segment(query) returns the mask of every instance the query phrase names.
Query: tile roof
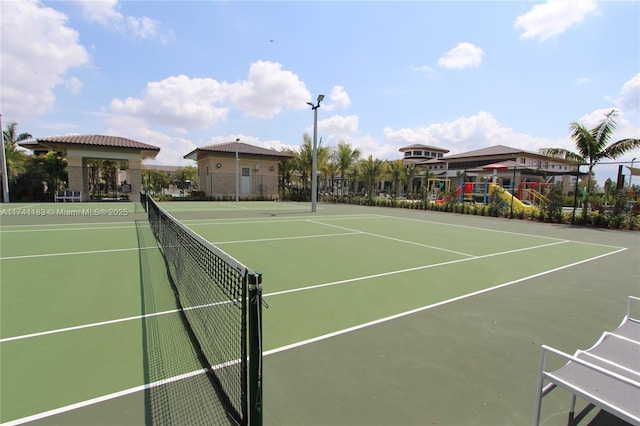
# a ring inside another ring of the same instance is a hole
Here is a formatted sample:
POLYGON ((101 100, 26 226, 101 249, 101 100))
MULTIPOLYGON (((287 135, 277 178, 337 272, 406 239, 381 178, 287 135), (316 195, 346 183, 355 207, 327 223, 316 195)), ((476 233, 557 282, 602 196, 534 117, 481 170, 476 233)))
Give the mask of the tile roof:
POLYGON ((248 155, 270 156, 284 158, 293 158, 292 154, 286 152, 282 152, 271 149, 264 148, 240 142, 230 142, 226 143, 216 144, 199 147, 183 157, 186 158, 196 159, 195 154, 202 151, 208 152, 229 153, 235 154, 237 148, 239 154, 248 155))
POLYGON ((445 159, 446 160, 458 158, 463 158, 481 156, 485 156, 506 155, 513 154, 524 153, 532 155, 541 155, 536 153, 526 151, 521 149, 513 148, 507 146, 501 145, 496 145, 490 147, 474 150, 452 155, 446 156, 445 159))
POLYGON ((138 149, 156 151, 160 151, 159 147, 120 137, 103 135, 68 135, 64 136, 55 136, 38 138, 36 142, 45 144, 50 143, 70 145, 83 145, 107 147, 112 147, 138 149))

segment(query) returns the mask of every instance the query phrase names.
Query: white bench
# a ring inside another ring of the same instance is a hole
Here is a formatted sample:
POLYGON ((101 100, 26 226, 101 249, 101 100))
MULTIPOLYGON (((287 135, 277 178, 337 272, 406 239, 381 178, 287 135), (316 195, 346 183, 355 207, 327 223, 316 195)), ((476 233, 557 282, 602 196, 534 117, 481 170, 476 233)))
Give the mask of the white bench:
POLYGON ((76 202, 74 201, 82 202, 82 191, 63 190, 61 191, 57 191, 54 196, 54 200, 56 203, 60 201, 63 202, 76 202))
POLYGON ((534 425, 539 425, 542 398, 556 387, 560 387, 571 393, 569 424, 576 424, 585 417, 591 407, 596 406, 633 425, 640 425, 640 320, 632 318, 631 307, 633 302, 640 302, 640 298, 629 296, 627 303, 627 313, 619 327, 612 332, 605 332, 595 345, 587 350, 579 350, 572 356, 543 344, 537 390, 534 425), (566 360, 566 365, 554 371, 545 371, 546 354, 553 354, 566 360), (575 414, 576 396, 590 403, 577 417, 575 414), (544 387, 544 381, 550 382, 544 387))

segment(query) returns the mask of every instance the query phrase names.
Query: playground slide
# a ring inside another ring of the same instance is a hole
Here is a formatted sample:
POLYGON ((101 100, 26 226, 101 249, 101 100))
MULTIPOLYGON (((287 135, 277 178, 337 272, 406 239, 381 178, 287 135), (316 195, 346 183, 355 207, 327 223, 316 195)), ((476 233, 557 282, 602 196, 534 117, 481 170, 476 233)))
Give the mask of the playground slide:
POLYGON ((442 204, 448 201, 453 197, 454 197, 458 198, 460 194, 460 188, 458 188, 454 193, 450 194, 445 197, 444 198, 435 200, 435 203, 438 204, 442 204))
POLYGON ((488 188, 490 194, 492 194, 495 186, 498 190, 500 198, 504 200, 510 207, 513 199, 513 205, 514 209, 523 210, 527 212, 531 211, 535 207, 524 203, 522 201, 500 186, 496 184, 490 183, 488 188))

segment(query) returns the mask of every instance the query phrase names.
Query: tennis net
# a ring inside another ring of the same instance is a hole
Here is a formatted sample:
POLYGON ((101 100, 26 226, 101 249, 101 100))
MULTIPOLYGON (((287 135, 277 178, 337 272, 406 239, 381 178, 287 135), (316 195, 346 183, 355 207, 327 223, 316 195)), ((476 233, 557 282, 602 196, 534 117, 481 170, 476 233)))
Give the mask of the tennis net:
POLYGON ((183 314, 186 320, 192 338, 210 375, 211 381, 216 389, 221 401, 234 421, 241 425, 249 424, 248 391, 249 357, 247 348, 249 335, 247 315, 249 301, 248 288, 250 271, 245 266, 192 231, 174 218, 157 204, 152 198, 147 196, 141 199, 146 208, 153 233, 160 247, 183 314))

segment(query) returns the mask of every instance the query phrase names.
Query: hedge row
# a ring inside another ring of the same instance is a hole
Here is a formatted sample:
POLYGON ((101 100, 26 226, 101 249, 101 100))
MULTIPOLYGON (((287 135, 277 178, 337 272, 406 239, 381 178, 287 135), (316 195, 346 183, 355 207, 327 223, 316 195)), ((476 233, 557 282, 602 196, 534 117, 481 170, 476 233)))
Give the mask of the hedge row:
POLYGON ((506 217, 550 223, 572 224, 613 229, 640 230, 640 216, 637 211, 630 209, 624 212, 615 214, 592 211, 583 216, 583 212, 581 208, 576 209, 575 215, 571 212, 564 212, 558 211, 554 212, 538 209, 527 211, 515 208, 512 213, 510 206, 499 203, 491 203, 487 205, 455 202, 450 202, 439 204, 423 200, 395 200, 391 198, 385 198, 322 196, 320 201, 338 204, 348 204, 395 208, 399 208, 434 211, 494 217, 506 217))

